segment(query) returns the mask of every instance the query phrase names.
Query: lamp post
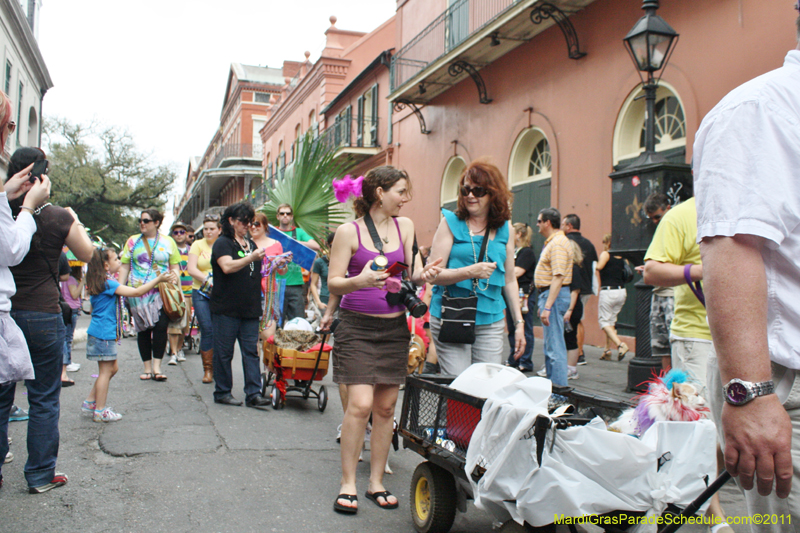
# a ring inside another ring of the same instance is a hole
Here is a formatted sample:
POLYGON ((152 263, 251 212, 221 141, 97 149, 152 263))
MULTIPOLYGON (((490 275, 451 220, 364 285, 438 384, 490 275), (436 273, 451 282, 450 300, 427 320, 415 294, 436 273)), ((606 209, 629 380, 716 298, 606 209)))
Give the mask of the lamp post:
POLYGON ((655 152, 655 103, 658 84, 677 42, 679 35, 659 16, 655 13, 659 6, 658 0, 644 0, 642 7, 646 14, 637 22, 623 40, 627 50, 636 67, 645 93, 646 105, 645 128, 645 149, 641 163, 637 161, 634 165, 661 162, 666 160, 655 152), (657 77, 653 76, 660 71, 657 77))
MULTIPOLYGON (((645 98, 644 151, 630 164, 610 174, 612 181, 612 251, 631 260, 636 264, 641 264, 654 232, 654 226, 643 212, 644 201, 652 192, 672 193, 673 200, 680 201, 692 196, 691 168, 687 164, 670 162, 655 149, 656 141, 655 134, 656 118, 655 113, 657 90, 663 72, 668 63, 679 36, 656 12, 659 6, 658 0, 643 0, 642 7, 645 14, 622 40, 639 74, 645 98)), ((630 360, 628 370, 628 391, 642 391, 641 384, 651 378, 654 371, 660 370, 660 359, 651 355, 649 328, 650 322, 650 304, 652 288, 640 280, 636 285, 636 316, 635 325, 637 342, 635 357, 630 360)))

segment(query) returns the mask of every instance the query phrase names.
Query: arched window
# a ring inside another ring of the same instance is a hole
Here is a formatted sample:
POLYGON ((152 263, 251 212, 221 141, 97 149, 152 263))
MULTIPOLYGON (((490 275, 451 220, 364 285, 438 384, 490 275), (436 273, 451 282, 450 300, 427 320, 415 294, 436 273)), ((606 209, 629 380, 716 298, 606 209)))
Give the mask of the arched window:
MULTIPOLYGON (((684 107, 679 96, 671 86, 662 80, 657 88, 655 108, 655 148, 657 152, 663 152, 666 158, 685 163, 686 141, 686 123, 684 107)), ((643 97, 643 90, 639 87, 631 93, 623 104, 615 126, 613 149, 613 162, 616 167, 622 167, 644 151, 645 141, 645 133, 644 126, 646 110, 646 103, 643 97)))
POLYGON ((550 176, 552 172, 549 144, 545 138, 542 138, 537 144, 533 150, 530 158, 528 175, 529 179, 539 179, 550 176))
MULTIPOLYGON (((514 195, 512 209, 512 219, 514 223, 521 222, 535 228, 537 215, 540 210, 552 206, 551 195, 551 183, 553 175, 553 159, 550 143, 545 134, 540 128, 530 127, 520 133, 512 149, 509 167, 509 184, 514 195)), ((534 230, 532 245, 535 250, 540 250, 544 239, 534 230)))
POLYGON ((458 193, 457 189, 461 176, 467 165, 465 160, 459 156, 454 156, 448 162, 445 168, 441 184, 440 199, 440 205, 444 208, 455 212, 457 203, 458 193))

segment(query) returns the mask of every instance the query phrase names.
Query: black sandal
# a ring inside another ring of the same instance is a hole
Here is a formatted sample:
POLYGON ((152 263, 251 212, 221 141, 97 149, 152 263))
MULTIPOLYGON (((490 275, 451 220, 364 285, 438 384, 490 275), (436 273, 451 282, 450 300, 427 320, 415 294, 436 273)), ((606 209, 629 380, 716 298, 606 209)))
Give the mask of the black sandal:
POLYGON ((396 509, 399 505, 399 501, 392 504, 388 503, 388 497, 393 496, 388 490, 381 491, 372 493, 366 492, 365 495, 368 499, 372 500, 377 506, 383 509, 396 509), (378 500, 378 498, 383 498, 386 504, 381 504, 378 500))
POLYGON ((357 495, 353 494, 339 494, 334 502, 333 507, 334 511, 345 514, 356 514, 358 510, 358 507, 346 506, 339 503, 338 499, 346 500, 352 502, 357 502, 358 500, 357 495))

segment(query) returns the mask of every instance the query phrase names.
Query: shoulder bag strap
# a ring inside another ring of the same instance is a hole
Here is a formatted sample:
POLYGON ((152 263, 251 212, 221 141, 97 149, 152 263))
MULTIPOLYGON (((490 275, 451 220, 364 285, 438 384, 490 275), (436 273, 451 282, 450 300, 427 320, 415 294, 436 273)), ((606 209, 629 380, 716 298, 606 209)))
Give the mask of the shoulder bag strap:
MULTIPOLYGON (((142 241, 147 252, 150 256, 150 265, 147 273, 144 278, 143 283, 146 283, 149 276, 153 269, 154 254, 154 250, 151 251, 148 241, 147 237, 142 234, 140 238, 142 241)), ((153 246, 157 246, 158 240, 158 234, 157 232, 155 241, 153 246)), ((133 260, 133 249, 131 252, 131 263, 133 260)))
POLYGON ((52 275, 57 288, 58 293, 59 297, 59 301, 65 301, 58 278, 58 268, 53 269, 53 266, 47 258, 41 249, 42 248, 37 248, 38 251, 42 258, 48 266, 48 269, 52 275))
MULTIPOLYGON (((364 217, 364 221, 367 228, 372 239, 375 247, 380 255, 384 255, 383 250, 383 243, 379 235, 372 219, 368 212, 364 217)), ((401 244, 402 246, 402 239, 401 244)))

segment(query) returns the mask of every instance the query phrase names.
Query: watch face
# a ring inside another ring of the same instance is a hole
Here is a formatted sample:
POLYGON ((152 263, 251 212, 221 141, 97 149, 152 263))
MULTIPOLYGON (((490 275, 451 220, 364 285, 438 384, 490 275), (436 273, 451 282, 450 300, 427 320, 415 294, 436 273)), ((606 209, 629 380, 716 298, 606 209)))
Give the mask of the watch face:
POLYGON ((728 385, 727 392, 727 397, 730 402, 734 404, 740 404, 746 401, 748 394, 747 388, 741 383, 733 382, 728 385))

